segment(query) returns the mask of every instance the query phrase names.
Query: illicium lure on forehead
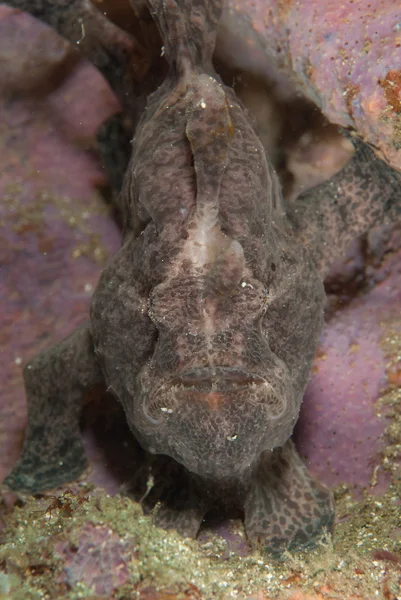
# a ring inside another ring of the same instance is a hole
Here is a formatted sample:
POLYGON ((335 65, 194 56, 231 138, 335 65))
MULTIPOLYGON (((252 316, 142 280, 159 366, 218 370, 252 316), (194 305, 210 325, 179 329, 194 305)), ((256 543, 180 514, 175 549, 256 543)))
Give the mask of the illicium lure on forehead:
MULTIPOLYGON (((90 321, 56 346, 34 358, 24 372, 29 411, 29 421, 22 456, 6 481, 12 489, 36 492, 76 478, 86 465, 78 424, 85 389, 103 380, 122 404, 131 431, 147 451, 172 457, 187 469, 187 496, 178 507, 160 507, 158 523, 195 536, 206 512, 216 503, 234 505, 244 510, 246 531, 250 541, 273 553, 307 544, 333 523, 333 495, 310 476, 290 441, 321 330, 324 300, 323 277, 333 259, 344 251, 351 240, 373 225, 400 214, 400 178, 359 141, 351 162, 331 180, 302 195, 289 207, 284 204, 279 182, 247 115, 232 89, 223 85, 211 62, 221 7, 221 0, 148 0, 148 6, 160 32, 170 70, 160 88, 150 96, 134 134, 133 148, 118 203, 125 224, 122 247, 104 270, 93 296, 90 321)), ((8 2, 45 20, 71 39, 80 39, 79 24, 85 28, 87 39, 81 46, 102 70, 127 107, 136 94, 129 87, 136 77, 132 59, 139 47, 85 1, 37 2, 8 2)))

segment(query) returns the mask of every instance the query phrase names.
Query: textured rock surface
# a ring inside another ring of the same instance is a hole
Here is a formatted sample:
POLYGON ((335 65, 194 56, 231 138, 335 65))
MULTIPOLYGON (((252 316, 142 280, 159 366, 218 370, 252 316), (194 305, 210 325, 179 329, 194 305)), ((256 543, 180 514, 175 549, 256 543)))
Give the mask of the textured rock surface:
POLYGON ((75 544, 70 541, 60 543, 56 548, 57 555, 63 559, 65 565, 59 580, 64 581, 72 588, 82 583, 96 593, 104 595, 111 594, 113 590, 124 585, 130 579, 128 564, 134 558, 135 546, 124 541, 107 526, 86 523, 79 532, 79 536, 75 544))
POLYGON ((142 516, 140 506, 118 495, 113 498, 75 485, 66 492, 20 502, 14 512, 5 516, 8 528, 3 532, 0 548, 0 598, 23 600, 41 598, 69 600, 111 598, 135 598, 151 600, 193 600, 237 598, 241 600, 314 600, 353 599, 363 600, 395 598, 399 588, 399 570, 400 558, 394 551, 397 542, 390 537, 397 519, 395 512, 385 520, 381 517, 383 510, 391 511, 391 496, 383 505, 367 500, 356 508, 342 501, 341 509, 351 512, 350 523, 339 525, 336 546, 324 544, 321 548, 304 554, 289 555, 279 564, 256 552, 248 556, 237 556, 223 538, 204 541, 184 540, 174 532, 166 532, 153 526, 149 518, 142 516), (358 516, 363 519, 365 531, 360 535, 361 526, 358 516))
POLYGON ((401 27, 399 6, 391 0, 364 0, 340 2, 336 0, 301 0, 297 1, 267 0, 248 3, 235 0, 227 0, 220 41, 220 53, 234 64, 269 77, 273 74, 272 60, 292 83, 317 105, 331 122, 356 129, 363 138, 379 149, 388 162, 396 168, 401 169, 401 133, 400 124, 401 102, 401 27))

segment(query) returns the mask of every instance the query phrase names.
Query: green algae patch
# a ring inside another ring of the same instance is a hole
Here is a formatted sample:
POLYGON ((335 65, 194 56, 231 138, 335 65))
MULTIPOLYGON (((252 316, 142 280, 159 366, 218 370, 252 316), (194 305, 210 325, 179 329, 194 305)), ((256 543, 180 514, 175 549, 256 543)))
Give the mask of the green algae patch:
POLYGON ((117 598, 131 597, 138 587, 153 586, 159 589, 167 588, 177 592, 191 585, 206 597, 237 597, 240 591, 249 592, 269 584, 276 570, 274 566, 256 555, 243 558, 232 556, 225 560, 220 559, 227 546, 223 540, 206 543, 204 549, 197 541, 184 539, 175 532, 167 532, 154 526, 151 516, 144 516, 140 505, 121 495, 110 497, 98 491, 92 495, 86 490, 76 493, 71 491, 59 496, 44 496, 39 499, 24 497, 23 506, 17 507, 7 518, 7 526, 0 549, 0 560, 7 575, 12 572, 17 578, 13 583, 15 600, 35 598, 85 598, 97 593, 104 582, 96 589, 97 576, 107 567, 111 573, 121 567, 121 560, 99 555, 98 560, 91 563, 93 586, 75 581, 71 571, 71 556, 78 553, 83 542, 82 532, 89 527, 106 529, 125 547, 124 564, 128 568, 129 574, 121 588, 109 589, 110 597, 117 598))
POLYGON ((374 555, 376 551, 384 551, 392 553, 400 553, 401 562, 401 550, 400 541, 401 537, 396 533, 401 531, 401 480, 390 485, 387 493, 381 496, 374 496, 365 492, 364 498, 359 501, 354 500, 351 495, 347 493, 337 500, 337 514, 338 522, 335 531, 335 547, 338 552, 358 554, 362 556, 370 554, 374 555))
MULTIPOLYGON (((293 589, 323 594, 325 589, 349 595, 358 592, 361 598, 378 597, 375 593, 384 584, 383 561, 374 559, 372 552, 379 549, 395 554, 398 542, 391 534, 400 527, 399 490, 393 487, 384 498, 367 497, 361 502, 354 502, 344 490, 338 500, 340 517, 347 511, 347 518, 337 525, 334 546, 327 535, 317 548, 293 554, 287 553, 279 562, 257 552, 241 557, 230 551, 225 540, 211 534, 205 543, 184 539, 175 532, 165 531, 154 526, 151 516, 144 516, 140 505, 121 495, 111 496, 84 486, 77 486, 60 494, 36 498, 21 496, 20 506, 5 516, 6 524, 0 548, 0 599, 29 600, 58 598, 72 600, 108 597, 119 600, 135 598, 247 598, 262 590, 266 598, 287 598, 293 589), (161 590, 168 590, 168 596, 161 596, 161 590)), ((392 563, 385 568, 387 588, 396 576, 397 564, 392 563)), ((232 527, 241 533, 241 525, 235 522, 232 527)))

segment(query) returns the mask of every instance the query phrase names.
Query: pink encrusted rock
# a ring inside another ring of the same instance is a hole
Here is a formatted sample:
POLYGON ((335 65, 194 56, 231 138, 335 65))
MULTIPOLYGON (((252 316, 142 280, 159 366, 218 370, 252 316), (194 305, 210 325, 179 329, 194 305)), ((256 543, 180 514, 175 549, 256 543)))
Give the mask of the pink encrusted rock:
POLYGON ((42 95, 46 93, 57 85, 58 76, 61 65, 68 71, 79 58, 70 44, 50 29, 42 26, 32 26, 33 19, 28 15, 1 5, 0 10, 0 90, 2 94, 8 95, 32 93, 42 95))
POLYGON ((128 563, 134 558, 134 549, 131 544, 123 540, 108 527, 96 524, 87 523, 80 529, 77 543, 66 542, 58 544, 55 549, 56 553, 64 562, 63 576, 60 577, 60 581, 66 582, 73 588, 78 584, 85 584, 93 593, 103 596, 107 596, 127 582, 130 578, 128 563))
POLYGON ((358 492, 375 484, 376 491, 382 491, 388 479, 381 470, 377 473, 374 468, 380 464, 381 453, 385 444, 384 432, 388 424, 386 416, 376 408, 375 402, 388 385, 386 366, 388 360, 382 348, 382 342, 389 330, 401 333, 400 307, 401 303, 401 250, 386 259, 378 273, 379 282, 369 292, 356 298, 347 306, 336 312, 324 329, 311 380, 306 392, 296 430, 297 446, 309 469, 326 485, 331 486, 346 482, 358 492))
MULTIPOLYGON (((28 92, 15 91, 15 81, 25 79, 26 55, 32 52, 31 45, 44 35, 45 49, 53 48, 47 36, 59 36, 30 17, 30 27, 25 27, 27 16, 0 6, 0 33, 4 27, 8 37, 14 38, 10 29, 22 23, 24 44, 7 47, 7 58, 13 63, 12 88, 5 86, 12 95, 13 101, 4 93, 0 94, 0 152, 1 158, 0 181, 1 266, 0 289, 2 309, 0 315, 0 376, 2 383, 0 402, 0 478, 1 482, 19 455, 26 421, 26 403, 22 377, 23 365, 38 351, 60 340, 87 318, 91 294, 106 259, 118 249, 120 236, 109 210, 97 190, 97 184, 105 185, 105 179, 94 152, 96 130, 100 123, 117 111, 118 104, 105 82, 93 67, 84 62, 77 63, 74 69, 65 71, 65 55, 56 43, 52 58, 42 60, 42 70, 31 79, 28 92), (55 73, 58 67, 57 85, 48 87, 49 73, 55 73)), ((6 51, 0 42, 0 53, 6 51)))
POLYGON ((380 153, 394 168, 401 169, 401 138, 399 122, 401 110, 401 24, 399 4, 391 0, 364 0, 340 2, 336 0, 266 0, 249 3, 227 0, 220 30, 219 53, 232 64, 277 80, 277 69, 322 110, 330 122, 355 129, 362 138, 379 149, 380 153))

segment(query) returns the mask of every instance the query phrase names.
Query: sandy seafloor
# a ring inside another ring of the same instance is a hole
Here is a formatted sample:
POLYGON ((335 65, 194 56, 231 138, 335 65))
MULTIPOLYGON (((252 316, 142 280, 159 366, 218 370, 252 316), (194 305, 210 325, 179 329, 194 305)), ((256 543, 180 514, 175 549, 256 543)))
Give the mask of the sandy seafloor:
MULTIPOLYGON (((373 599, 395 600, 401 597, 401 484, 398 465, 401 449, 401 268, 400 231, 387 229, 355 244, 345 262, 339 262, 330 279, 327 320, 295 435, 296 442, 311 471, 336 491, 337 513, 334 539, 326 536, 315 549, 284 556, 280 563, 248 548, 241 523, 209 521, 197 541, 181 539, 177 534, 157 529, 135 501, 117 492, 124 492, 131 454, 126 437, 117 444, 107 414, 99 415, 94 426, 90 414, 85 420, 85 442, 91 466, 80 481, 36 498, 2 490, 0 516, 0 599, 72 598, 182 598, 373 599)), ((0 72, 0 188, 1 262, 0 369, 1 377, 0 418, 0 481, 4 478, 19 454, 26 420, 26 409, 22 378, 22 365, 39 350, 59 340, 86 319, 92 291, 103 265, 118 247, 121 235, 102 193, 107 184, 96 154, 94 133, 99 123, 116 111, 116 101, 99 75, 86 62, 77 62, 66 44, 28 19, 0 7, 0 62, 10 66, 0 72)))

